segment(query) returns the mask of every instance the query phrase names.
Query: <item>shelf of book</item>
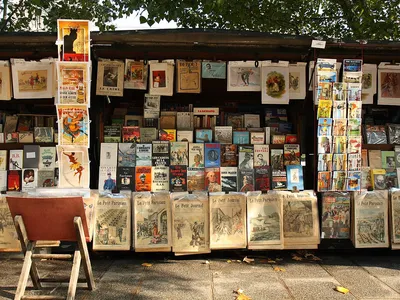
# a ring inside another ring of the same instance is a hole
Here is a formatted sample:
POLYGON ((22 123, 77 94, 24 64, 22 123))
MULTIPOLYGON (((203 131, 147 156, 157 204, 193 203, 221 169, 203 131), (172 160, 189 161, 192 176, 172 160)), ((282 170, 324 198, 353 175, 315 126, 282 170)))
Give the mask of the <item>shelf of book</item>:
POLYGON ((363 144, 362 147, 362 149, 372 150, 376 150, 389 151, 394 150, 394 149, 396 145, 392 144, 363 144))
POLYGON ((24 145, 38 145, 42 147, 53 147, 57 146, 57 143, 0 143, 0 150, 8 150, 19 149, 23 149, 24 147, 24 145))

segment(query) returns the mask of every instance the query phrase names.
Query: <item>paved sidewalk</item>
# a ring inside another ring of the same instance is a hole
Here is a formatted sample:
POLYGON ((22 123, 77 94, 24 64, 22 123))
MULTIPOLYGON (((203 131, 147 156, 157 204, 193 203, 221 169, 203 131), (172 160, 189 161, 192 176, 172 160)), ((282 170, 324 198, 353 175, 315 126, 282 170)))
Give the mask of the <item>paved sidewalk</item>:
MULTIPOLYGON (((97 288, 92 292, 78 286, 77 299, 135 299, 148 300, 152 299, 179 300, 231 300, 235 298, 232 290, 243 289, 245 294, 254 300, 271 299, 385 299, 400 299, 400 257, 395 251, 388 255, 374 255, 316 254, 323 261, 296 261, 291 258, 292 251, 270 253, 264 257, 265 251, 248 256, 256 259, 250 264, 235 261, 244 257, 240 252, 229 252, 211 256, 190 256, 177 258, 170 255, 141 254, 119 255, 111 254, 107 257, 92 256, 93 269, 97 288), (351 291, 345 295, 334 291, 335 286, 343 286, 351 291), (275 260, 277 256, 283 258, 275 264, 267 262, 267 256, 275 260), (151 263, 152 267, 142 267, 143 262, 151 263), (279 267, 283 271, 277 271, 274 267, 279 267)), ((22 255, 0 254, 0 299, 13 299, 22 264, 22 255)), ((43 276, 67 276, 71 266, 70 262, 39 262, 39 273, 43 276)), ((66 285, 47 289, 47 294, 66 295, 66 285)), ((34 294, 30 288, 27 293, 34 294)), ((85 277, 81 270, 81 278, 85 277)))

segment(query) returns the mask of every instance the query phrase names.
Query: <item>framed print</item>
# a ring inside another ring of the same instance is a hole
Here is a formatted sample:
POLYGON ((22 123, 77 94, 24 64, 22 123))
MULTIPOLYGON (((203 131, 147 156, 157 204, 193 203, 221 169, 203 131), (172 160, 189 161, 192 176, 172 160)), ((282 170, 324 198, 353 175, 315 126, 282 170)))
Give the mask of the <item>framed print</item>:
POLYGON ((89 119, 88 109, 86 105, 57 105, 58 123, 58 143, 60 146, 67 145, 72 145, 89 147, 90 136, 89 119))
POLYGON ((164 62, 160 63, 156 62, 150 62, 150 78, 149 83, 150 85, 149 90, 149 94, 151 95, 172 96, 173 94, 174 67, 174 63, 173 65, 172 62, 164 62))
POLYGON ((261 91, 260 78, 261 80, 261 68, 256 65, 255 61, 229 61, 228 64, 228 70, 227 87, 227 91, 261 91))
POLYGON ((202 78, 207 79, 226 79, 226 62, 217 62, 203 61, 202 64, 202 78))
POLYGON ((201 62, 197 60, 191 61, 177 60, 177 93, 200 93, 201 89, 201 62))
POLYGON ((52 59, 44 59, 40 61, 27 61, 19 59, 11 59, 13 90, 14 99, 50 98, 53 98, 54 90, 53 81, 54 63, 52 59))
POLYGON ((277 63, 273 63, 270 61, 262 62, 261 74, 262 78, 262 104, 289 104, 289 63, 286 61, 281 61, 277 63))
POLYGON ((297 99, 301 100, 305 99, 306 95, 306 63, 302 62, 298 62, 297 64, 290 64, 289 67, 289 98, 292 99, 297 99))
POLYGON ((86 20, 67 20, 59 19, 57 21, 58 35, 57 46, 58 44, 59 61, 77 61, 90 62, 90 21, 86 20))
POLYGON ((96 87, 96 95, 111 96, 123 97, 124 73, 124 63, 121 61, 99 60, 98 63, 97 84, 96 87))
POLYGON ((129 59, 125 60, 124 84, 124 89, 132 89, 145 90, 147 89, 148 73, 148 64, 146 64, 142 61, 137 61, 129 59))
POLYGON ((7 61, 0 61, 0 100, 11 100, 12 95, 11 80, 11 72, 10 63, 7 61))
POLYGON ((59 104, 85 104, 90 106, 90 86, 89 67, 89 63, 81 62, 56 62, 57 68, 58 95, 57 99, 59 104))
POLYGON ((393 105, 400 106, 400 64, 391 65, 390 63, 381 62, 378 68, 378 105, 393 105))
POLYGON ((88 148, 83 146, 57 146, 57 151, 59 166, 59 182, 58 186, 61 188, 89 188, 90 172, 88 152, 88 148))

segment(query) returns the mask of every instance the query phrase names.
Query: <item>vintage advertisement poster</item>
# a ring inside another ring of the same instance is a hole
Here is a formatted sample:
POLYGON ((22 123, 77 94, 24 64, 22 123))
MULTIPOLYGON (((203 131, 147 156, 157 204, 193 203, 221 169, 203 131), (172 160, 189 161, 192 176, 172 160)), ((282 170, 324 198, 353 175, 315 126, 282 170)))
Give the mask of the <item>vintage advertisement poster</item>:
POLYGON ((13 86, 13 96, 15 99, 52 98, 53 96, 54 61, 51 59, 44 59, 40 61, 27 61, 19 59, 11 59, 12 78, 13 86))
POLYGON ((306 93, 306 67, 307 63, 303 62, 298 62, 295 64, 289 64, 289 98, 292 99, 296 99, 301 100, 305 99, 306 93))
POLYGON ((173 94, 174 67, 174 64, 171 62, 164 62, 160 63, 156 62, 157 63, 150 63, 149 94, 154 95, 168 96, 172 96, 173 94))
POLYGON ((163 251, 170 252, 172 244, 171 227, 170 197, 169 193, 157 193, 153 194, 149 193, 136 193, 133 200, 134 204, 134 210, 135 214, 134 219, 134 227, 135 251, 138 252, 147 252, 154 251, 161 252, 163 251))
POLYGON ((365 104, 373 104, 373 97, 377 92, 377 65, 375 64, 363 64, 362 69, 363 70, 362 75, 362 103, 365 104))
POLYGON ((123 97, 124 71, 124 62, 120 61, 100 60, 98 63, 98 68, 96 90, 96 95, 111 96, 123 97))
POLYGON ((228 72, 227 83, 227 91, 261 91, 261 84, 260 68, 255 61, 228 61, 228 67, 227 74, 228 72))
POLYGON ((297 193, 287 192, 278 192, 278 196, 282 198, 283 212, 283 224, 284 242, 285 248, 298 248, 302 249, 306 246, 312 248, 316 248, 320 241, 319 217, 318 213, 317 198, 312 191, 305 191, 297 193))
POLYGON ((248 249, 283 249, 283 238, 282 215, 281 198, 276 196, 276 194, 261 194, 261 192, 252 192, 247 197, 247 207, 248 249))
POLYGON ((148 69, 148 64, 146 64, 142 61, 137 61, 129 59, 125 59, 125 64, 124 89, 132 89, 145 90, 147 89, 148 69))
POLYGON ((86 20, 64 20, 60 19, 57 20, 58 30, 58 39, 57 41, 59 57, 59 61, 82 61, 87 62, 91 61, 90 56, 90 21, 86 20))
POLYGON ((11 213, 8 206, 7 200, 5 195, 1 195, 0 198, 0 251, 11 251, 20 252, 21 247, 18 238, 11 213))
POLYGON ((222 62, 218 61, 218 62, 203 61, 202 64, 202 78, 209 79, 226 79, 226 62, 222 62))
POLYGON ((393 189, 391 192, 391 223, 392 229, 391 227, 392 237, 392 243, 395 244, 400 244, 400 190, 398 189, 393 189))
POLYGON ((357 248, 385 248, 389 247, 388 220, 388 190, 382 190, 380 191, 363 191, 360 193, 355 193, 354 205, 353 209, 354 221, 353 219, 354 233, 354 246, 357 248))
POLYGON ((378 105, 395 105, 400 106, 400 65, 398 64, 393 65, 388 62, 381 62, 378 67, 378 105))
POLYGON ((246 198, 245 194, 232 194, 217 193, 213 194, 210 194, 209 200, 210 210, 210 249, 235 249, 246 248, 247 243, 246 238, 246 198))
POLYGON ((81 62, 57 62, 58 86, 58 104, 85 104, 90 106, 90 81, 91 83, 89 68, 89 63, 81 62))
POLYGON ((201 93, 201 61, 197 60, 191 61, 177 60, 177 93, 201 93))
POLYGON ((172 193, 171 196, 172 201, 173 239, 173 252, 178 253, 206 253, 210 252, 209 221, 209 203, 207 193, 196 193, 192 194, 182 193, 172 193))
POLYGON ((351 212, 350 203, 350 193, 331 192, 327 192, 322 194, 321 236, 322 239, 350 239, 350 229, 351 223, 350 216, 351 212))
POLYGON ((93 250, 106 250, 113 251, 130 250, 131 242, 131 202, 130 195, 128 196, 121 194, 111 194, 113 195, 99 196, 96 206, 95 219, 95 230, 93 242, 93 250))
POLYGON ((10 62, 8 61, 0 61, 0 100, 11 100, 12 93, 11 78, 11 73, 10 62))
POLYGON ((86 105, 57 105, 58 123, 58 144, 61 146, 68 145, 89 147, 90 135, 89 122, 89 116, 88 109, 86 105))
POLYGON ((70 187, 79 188, 89 188, 90 173, 88 153, 88 148, 81 146, 57 146, 58 159, 59 165, 59 187, 64 188, 70 187))
POLYGON ((286 61, 281 61, 278 63, 273 63, 270 61, 262 62, 261 74, 262 104, 289 104, 289 89, 289 63, 286 61))

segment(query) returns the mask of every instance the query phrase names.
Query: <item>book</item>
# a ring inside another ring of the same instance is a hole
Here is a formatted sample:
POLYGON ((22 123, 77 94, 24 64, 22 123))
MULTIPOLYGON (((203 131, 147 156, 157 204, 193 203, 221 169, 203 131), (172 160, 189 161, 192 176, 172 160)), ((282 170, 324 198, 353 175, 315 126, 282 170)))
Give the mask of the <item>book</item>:
POLYGON ((125 143, 140 143, 140 128, 136 126, 123 126, 122 129, 122 142, 125 143))
POLYGON ((285 144, 284 147, 284 165, 300 165, 300 145, 298 144, 285 144))
POLYGON ((350 191, 361 191, 361 177, 362 175, 360 171, 349 171, 347 177, 347 190, 350 191))
POLYGON ((156 128, 140 128, 140 142, 143 143, 150 143, 153 141, 157 140, 158 132, 156 128))
POLYGON ((390 144, 400 144, 400 128, 399 124, 387 124, 388 138, 389 145, 390 144))
POLYGON ((332 153, 332 137, 328 137, 329 136, 325 137, 318 137, 318 153, 321 154, 325 154, 332 153))
POLYGON ((361 155, 359 154, 348 154, 348 158, 347 161, 348 165, 347 170, 350 171, 361 171, 361 166, 362 168, 361 161, 361 155))
POLYGON ((135 168, 133 167, 118 167, 117 170, 117 191, 121 192, 122 191, 129 191, 134 192, 135 190, 135 168))
POLYGON ((233 129, 240 128, 244 128, 244 118, 243 114, 233 113, 227 113, 225 122, 227 126, 232 126, 233 129))
POLYGON ((348 119, 347 135, 350 136, 361 136, 361 119, 348 119))
POLYGON ((221 167, 220 170, 222 191, 225 192, 237 192, 238 190, 238 171, 237 167, 221 167))
POLYGON ((333 157, 333 171, 346 171, 347 169, 347 155, 345 154, 334 154, 333 157))
POLYGON ((130 126, 138 127, 142 127, 143 125, 143 121, 144 117, 147 118, 152 118, 153 116, 157 118, 159 117, 159 112, 157 111, 155 116, 152 114, 149 115, 148 110, 145 110, 146 113, 144 115, 146 116, 132 115, 125 115, 124 120, 124 126, 127 126, 132 127, 130 126))
POLYGON ((255 190, 254 173, 254 169, 238 169, 238 191, 246 193, 247 192, 253 191, 255 190))
POLYGON ((136 192, 140 192, 151 191, 152 189, 152 167, 150 166, 136 166, 135 169, 135 188, 136 192))
MULTIPOLYGON (((34 135, 33 131, 27 131, 25 132, 18 132, 18 142, 21 143, 34 143, 34 135)), ((58 141, 58 138, 54 138, 54 141, 58 141)))
POLYGON ((170 191, 173 192, 183 192, 187 191, 187 166, 179 165, 172 165, 174 166, 170 166, 170 191))
POLYGON ((186 142, 171 142, 170 145, 170 165, 183 165, 188 166, 188 159, 189 161, 188 155, 189 157, 188 150, 188 143, 186 142))
POLYGON ((187 170, 187 184, 188 190, 189 192, 200 191, 204 191, 205 189, 205 173, 204 168, 195 168, 189 167, 187 170))
POLYGON ((346 118, 347 108, 346 101, 333 101, 333 110, 332 115, 333 119, 341 119, 346 118))
POLYGON ((169 167, 167 166, 153 166, 152 169, 152 192, 169 192, 169 167))
POLYGON ((350 119, 361 119, 362 117, 362 102, 360 101, 349 101, 348 104, 348 114, 347 118, 350 119))
POLYGON ((328 191, 331 190, 331 172, 318 172, 318 176, 317 189, 318 192, 328 191))
POLYGON ((369 158, 369 165, 371 168, 372 169, 377 169, 382 168, 382 160, 381 151, 379 150, 369 150, 368 154, 369 158))
POLYGON ((365 129, 366 143, 369 144, 387 144, 387 134, 386 136, 385 126, 381 125, 371 126, 373 125, 365 125, 365 129))
POLYGON ((118 159, 118 144, 116 143, 101 143, 100 160, 100 166, 102 166, 117 167, 118 159))
POLYGON ((351 221, 350 217, 351 213, 350 200, 350 193, 331 192, 327 192, 322 194, 322 201, 321 224, 321 239, 350 239, 350 231, 351 221))
POLYGON ((400 151, 399 151, 400 149, 396 149, 397 148, 396 146, 394 156, 395 158, 395 164, 396 168, 399 167, 400 167, 400 151))
POLYGON ((247 128, 256 128, 260 127, 260 115, 258 114, 244 114, 244 127, 247 128))
POLYGON ((116 143, 121 142, 121 126, 117 125, 112 126, 112 125, 110 126, 104 126, 104 142, 107 143, 116 143))
POLYGON ((53 128, 49 127, 35 127, 34 130, 34 141, 37 143, 52 143, 53 141, 53 128))
POLYGON ((15 192, 21 191, 21 184, 22 170, 11 170, 7 171, 7 191, 17 191, 15 192))
POLYGON ((280 135, 276 134, 272 136, 272 142, 270 143, 275 144, 284 144, 286 140, 286 139, 285 135, 280 135))
POLYGON ((22 170, 23 164, 23 150, 10 150, 9 153, 9 170, 22 170))
POLYGON ((271 142, 271 129, 272 128, 268 127, 263 128, 265 129, 265 144, 270 144, 271 142))
POLYGON ((179 142, 187 142, 192 143, 193 141, 193 131, 178 130, 177 133, 177 139, 175 139, 179 142))
POLYGON ((7 133, 16 132, 17 130, 18 116, 16 115, 7 115, 5 118, 5 120, 3 132, 7 133))
POLYGON ((18 132, 10 132, 8 133, 4 133, 6 134, 6 138, 5 143, 18 143, 18 138, 19 136, 18 132))
POLYGON ((286 134, 285 139, 285 144, 296 144, 298 143, 298 139, 296 134, 286 134))
POLYGON ((357 153, 361 154, 362 144, 362 140, 361 136, 357 137, 348 137, 347 152, 347 153, 351 154, 355 154, 357 153))
POLYGON ((235 130, 234 132, 233 130, 233 143, 236 144, 240 145, 241 144, 250 144, 250 136, 248 131, 239 131, 235 130))
POLYGON ((368 190, 372 189, 371 171, 370 167, 362 167, 361 172, 361 189, 364 190, 368 190))
POLYGON ((137 144, 136 149, 136 166, 151 166, 152 164, 152 144, 148 143, 149 144, 137 144))
POLYGON ((221 153, 220 144, 216 143, 205 143, 204 145, 205 163, 205 167, 207 168, 220 167, 221 155, 221 153))
POLYGON ((7 169, 7 150, 0 150, 0 171, 8 170, 7 169))
POLYGON ((116 186, 117 171, 117 167, 115 166, 101 166, 100 164, 99 171, 99 177, 98 188, 99 192, 105 192, 103 191, 112 192, 116 192, 117 184, 116 186))
MULTIPOLYGON (((167 112, 161 112, 160 121, 160 128, 163 129, 167 128, 174 129, 176 128, 176 112, 172 115, 162 115, 167 112)), ((169 111, 168 113, 170 113, 169 111)))
POLYGON ((270 166, 259 166, 261 167, 256 167, 254 168, 255 178, 255 190, 258 191, 266 192, 266 191, 270 190, 271 182, 270 184, 271 178, 271 174, 270 166))
POLYGON ((232 142, 232 126, 215 126, 214 131, 214 138, 215 142, 223 143, 227 144, 231 144, 232 142))
POLYGON ((381 168, 387 169, 388 168, 394 168, 396 167, 395 158, 395 152, 393 151, 381 151, 381 156, 382 164, 381 168))
POLYGON ((180 130, 193 130, 194 125, 193 122, 193 113, 191 112, 177 112, 177 129, 180 130))
POLYGON ((317 169, 319 172, 328 171, 332 171, 333 169, 333 154, 319 154, 318 157, 318 165, 317 169))
POLYGON ((210 129, 196 129, 196 143, 211 143, 212 141, 212 130, 210 129))
POLYGON ((39 168, 38 174, 37 185, 39 188, 42 187, 54 187, 55 185, 54 173, 54 169, 52 170, 40 170, 39 168))
MULTIPOLYGON (((361 156, 361 163, 363 167, 368 167, 369 165, 368 154, 368 150, 366 149, 362 149, 361 156)), ((400 160, 400 157, 399 158, 400 160)), ((400 161, 399 162, 400 164, 400 161)), ((397 162, 396 163, 397 165, 397 162)))
POLYGON ((250 132, 250 140, 251 144, 264 144, 265 142, 265 136, 264 132, 250 132))
MULTIPOLYGON (((278 172, 285 171, 285 169, 283 161, 283 149, 271 149, 271 164, 273 175, 274 177, 274 172, 278 172)), ((275 174, 275 176, 281 176, 281 174, 275 174)))
POLYGON ((347 119, 334 119, 333 121, 334 125, 333 130, 333 135, 336 136, 346 136, 347 130, 347 119))
POLYGON ((241 169, 251 169, 253 168, 254 160, 254 147, 252 146, 239 146, 238 153, 238 168, 241 169))
POLYGON ((345 191, 346 189, 346 175, 347 177, 346 171, 335 171, 333 172, 332 181, 332 185, 331 189, 334 191, 345 191))
POLYGON ((38 169, 36 168, 24 168, 22 171, 22 181, 21 188, 22 192, 28 192, 33 190, 36 189, 37 185, 37 176, 38 169))
POLYGON ((39 166, 39 162, 40 156, 39 158, 40 146, 38 145, 24 145, 23 155, 23 168, 27 169, 38 168, 39 166))
POLYGON ((220 192, 222 191, 221 180, 220 172, 220 168, 205 168, 205 190, 209 192, 220 192))
POLYGON ((117 162, 118 167, 135 167, 136 165, 136 144, 134 143, 119 143, 118 146, 118 154, 117 158, 118 160, 118 164, 117 162))
POLYGON ((347 137, 345 136, 334 136, 333 139, 333 152, 337 154, 343 154, 347 153, 347 148, 346 150, 347 144, 347 137))
POLYGON ((152 166, 169 166, 171 161, 170 160, 170 142, 166 141, 153 141, 152 144, 152 154, 151 158, 152 162, 152 166))
POLYGON ((323 118, 331 118, 332 108, 332 104, 333 104, 331 100, 324 100, 320 99, 319 101, 317 113, 317 117, 318 119, 323 118))
POLYGON ((386 170, 384 169, 371 169, 372 188, 375 190, 382 190, 387 189, 386 184, 386 170))
MULTIPOLYGON (((161 96, 159 95, 151 95, 146 93, 144 96, 144 106, 143 104, 144 112, 144 118, 159 118, 160 114, 160 108, 161 96)), ((142 126, 140 125, 134 125, 137 126, 142 126)))
POLYGON ((160 129, 159 132, 159 140, 164 141, 168 141, 172 142, 176 141, 176 130, 174 129, 160 129))
POLYGON ((54 147, 40 147, 39 156, 39 166, 38 164, 39 171, 42 170, 54 170, 56 162, 56 148, 54 147))
POLYGON ((303 171, 303 167, 300 165, 288 165, 286 166, 287 180, 287 189, 290 190, 304 190, 303 171))
POLYGON ((331 136, 332 134, 332 118, 322 118, 318 119, 318 136, 331 136))
POLYGON ((224 167, 236 167, 237 165, 237 145, 233 144, 225 144, 221 145, 221 166, 224 167))
POLYGON ((269 166, 269 145, 254 145, 254 162, 253 166, 256 167, 260 167, 269 166))
POLYGON ((387 189, 397 188, 398 187, 398 183, 397 172, 395 168, 388 168, 384 170, 386 171, 385 177, 385 180, 387 189))
POLYGON ((188 162, 189 167, 194 168, 204 168, 204 143, 190 143, 189 146, 189 164, 188 162))

